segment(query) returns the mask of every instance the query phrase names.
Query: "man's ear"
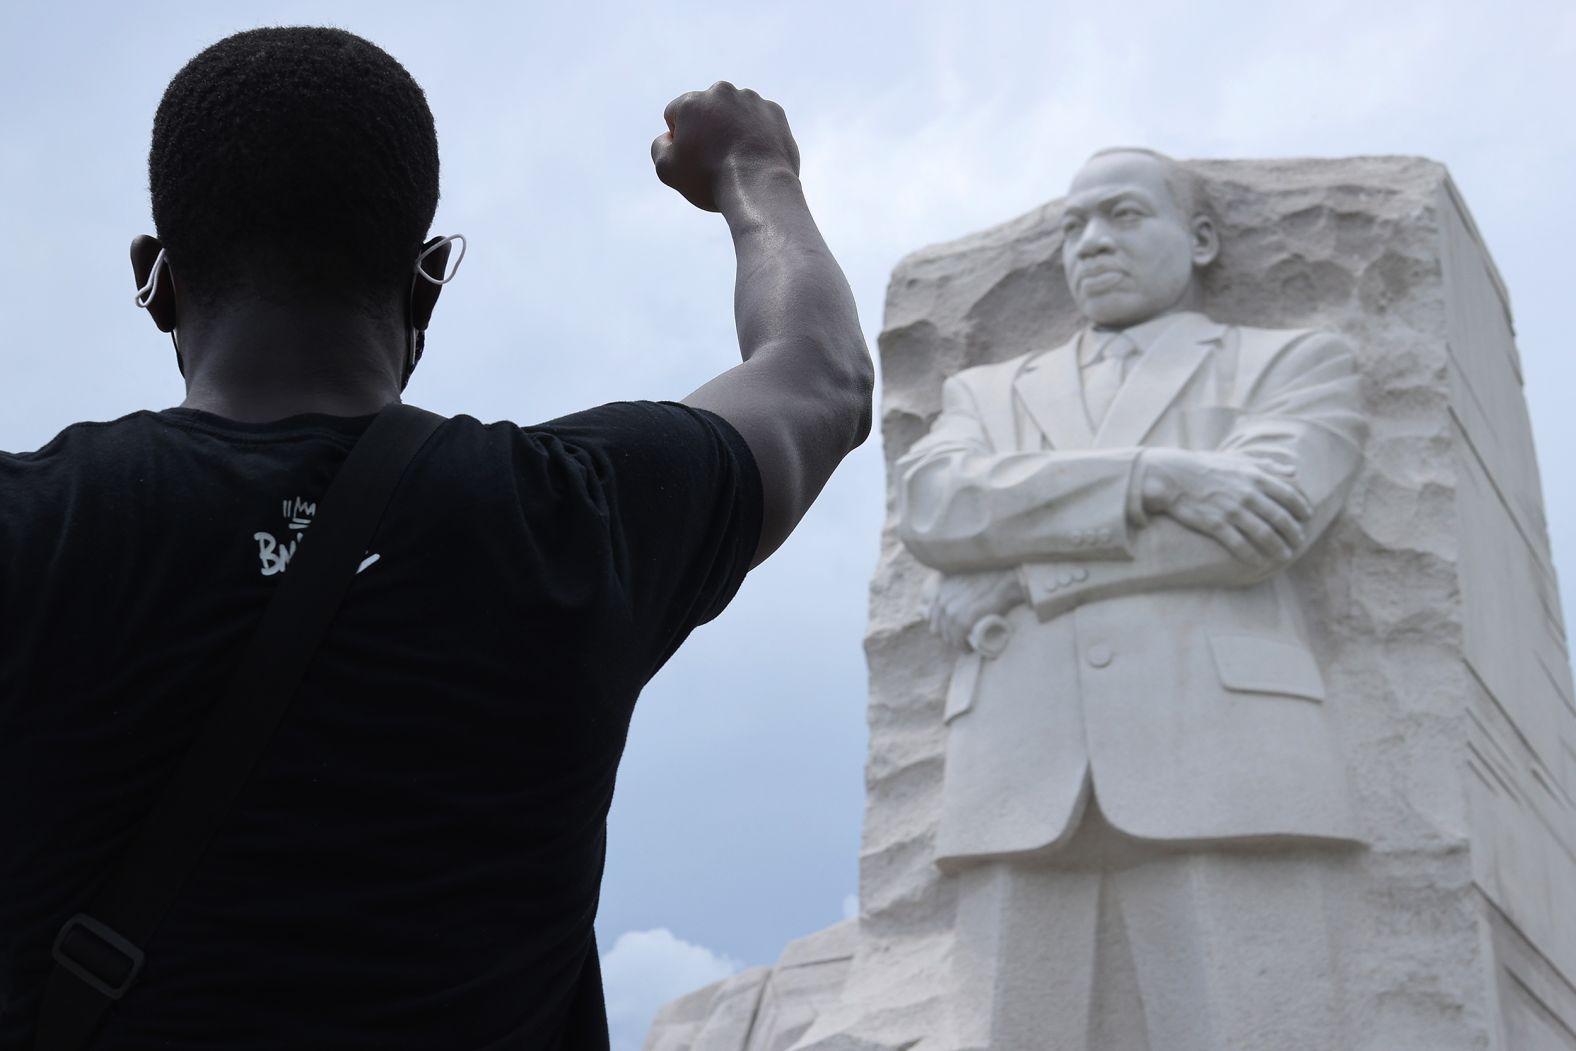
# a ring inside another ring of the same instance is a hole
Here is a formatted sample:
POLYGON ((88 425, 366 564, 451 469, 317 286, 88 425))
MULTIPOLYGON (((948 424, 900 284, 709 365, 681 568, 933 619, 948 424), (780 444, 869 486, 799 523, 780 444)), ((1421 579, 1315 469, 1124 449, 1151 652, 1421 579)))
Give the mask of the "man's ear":
MULTIPOLYGON (((429 325, 432 313, 443 286, 418 274, 412 274, 411 313, 411 326, 418 331, 425 331, 429 325)), ((429 276, 441 280, 445 277, 453 244, 450 240, 420 260, 419 265, 429 276)), ((431 238, 422 245, 423 252, 444 239, 440 236, 431 238)))
POLYGON ((1192 261, 1196 269, 1206 267, 1215 261, 1219 254, 1220 248, 1219 236, 1211 219, 1203 215, 1194 216, 1191 227, 1192 237, 1192 261))
MULTIPOLYGON (((169 332, 175 328, 177 321, 174 283, 168 258, 166 258, 158 276, 157 284, 146 307, 148 313, 160 331, 169 332)), ((154 267, 163 246, 156 237, 146 234, 135 236, 130 247, 130 255, 137 291, 144 289, 153 275, 154 267)))

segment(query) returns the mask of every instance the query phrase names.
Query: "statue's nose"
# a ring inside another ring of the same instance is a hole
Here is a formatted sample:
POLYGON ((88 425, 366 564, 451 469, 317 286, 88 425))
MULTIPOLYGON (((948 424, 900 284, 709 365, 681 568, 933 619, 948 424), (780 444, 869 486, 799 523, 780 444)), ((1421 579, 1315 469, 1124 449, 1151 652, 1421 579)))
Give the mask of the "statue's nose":
POLYGON ((1090 220, 1081 233, 1077 248, 1078 257, 1086 257, 1112 250, 1114 246, 1109 235, 1109 227, 1102 221, 1097 218, 1090 220))

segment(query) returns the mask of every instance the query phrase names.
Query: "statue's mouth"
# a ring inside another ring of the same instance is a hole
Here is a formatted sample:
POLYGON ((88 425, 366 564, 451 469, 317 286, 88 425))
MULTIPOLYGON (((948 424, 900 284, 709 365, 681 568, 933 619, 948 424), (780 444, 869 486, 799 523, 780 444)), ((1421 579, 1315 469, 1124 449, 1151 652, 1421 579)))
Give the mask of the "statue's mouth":
POLYGON ((1127 276, 1125 271, 1113 268, 1102 268, 1083 272, 1079 276, 1078 281, 1081 289, 1090 292, 1100 292, 1110 290, 1123 282, 1127 276))

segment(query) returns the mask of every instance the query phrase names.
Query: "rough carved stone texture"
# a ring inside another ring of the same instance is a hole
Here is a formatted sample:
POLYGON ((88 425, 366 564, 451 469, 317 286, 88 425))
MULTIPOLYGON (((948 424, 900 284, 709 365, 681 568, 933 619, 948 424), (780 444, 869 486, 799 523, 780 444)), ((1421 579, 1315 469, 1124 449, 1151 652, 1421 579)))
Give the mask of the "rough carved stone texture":
MULTIPOLYGON (((1197 162, 1220 220, 1224 252, 1208 274, 1206 312, 1221 321, 1272 327, 1318 327, 1340 331, 1358 352, 1372 432, 1344 514, 1294 570, 1323 667, 1363 838, 1373 845, 1346 861, 1328 919, 1340 950, 1347 1006, 1339 1046, 1374 1051, 1569 1051, 1576 1048, 1576 705, 1507 295, 1468 213, 1441 165, 1414 157, 1197 162)), ((888 508, 868 627, 870 747, 858 925, 841 982, 820 980, 796 1003, 791 1032, 777 1029, 780 1012, 758 1010, 731 1043, 704 1043, 692 1036, 726 1011, 727 982, 673 1003, 657 1018, 647 1049, 731 1048, 812 1051, 941 1051, 955 1047, 948 996, 956 885, 933 864, 944 756, 942 706, 953 654, 926 630, 921 592, 931 572, 914 561, 895 536, 890 467, 931 424, 946 375, 1068 339, 1082 323, 1067 292, 1059 252, 1059 201, 1010 222, 904 258, 890 282, 880 346, 883 369, 882 427, 889 473, 888 508)))
POLYGON ((708 986, 666 1004, 657 1014, 645 1044, 645 1051, 785 1051, 810 1027, 824 1007, 835 1001, 843 985, 858 935, 857 923, 846 922, 788 944, 774 968, 756 967, 708 986))

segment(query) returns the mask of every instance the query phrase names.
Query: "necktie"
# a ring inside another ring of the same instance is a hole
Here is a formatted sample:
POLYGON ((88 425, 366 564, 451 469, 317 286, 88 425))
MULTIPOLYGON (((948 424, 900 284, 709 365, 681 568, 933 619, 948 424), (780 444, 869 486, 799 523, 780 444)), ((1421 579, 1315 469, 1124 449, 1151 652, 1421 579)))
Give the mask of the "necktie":
POLYGON ((1139 351, 1138 347, 1122 333, 1113 333, 1091 363, 1082 370, 1086 411, 1092 428, 1098 431, 1125 378, 1129 363, 1139 351))

